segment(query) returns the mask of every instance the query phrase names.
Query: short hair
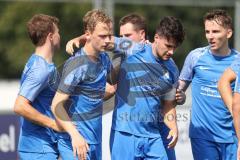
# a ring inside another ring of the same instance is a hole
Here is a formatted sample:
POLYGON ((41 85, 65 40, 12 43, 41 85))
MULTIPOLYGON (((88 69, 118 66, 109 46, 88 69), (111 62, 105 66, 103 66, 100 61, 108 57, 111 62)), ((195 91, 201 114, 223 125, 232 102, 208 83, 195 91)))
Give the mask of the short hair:
POLYGON ((233 30, 232 18, 231 17, 225 10, 217 9, 215 10, 213 10, 209 12, 207 12, 203 18, 203 20, 204 24, 207 20, 212 21, 214 20, 216 23, 225 28, 228 28, 233 30))
POLYGON ((55 30, 54 25, 55 24, 58 28, 59 19, 55 17, 43 14, 35 14, 27 23, 27 28, 28 34, 32 42, 35 46, 41 46, 45 43, 47 35, 50 33, 54 33, 55 30))
POLYGON ((129 23, 133 24, 135 30, 139 31, 140 30, 145 30, 143 31, 147 32, 147 28, 146 21, 144 17, 138 14, 132 13, 130 14, 129 14, 125 16, 120 19, 119 24, 121 26, 126 24, 129 23))
POLYGON ((84 31, 89 30, 91 32, 93 32, 96 26, 99 22, 106 24, 111 24, 112 22, 111 18, 104 12, 102 10, 94 9, 95 10, 88 11, 83 18, 83 25, 84 31))
POLYGON ((180 20, 174 17, 170 16, 165 16, 167 17, 163 17, 157 26, 156 30, 156 34, 165 38, 168 40, 173 40, 176 44, 178 47, 183 41, 185 36, 185 32, 181 22, 180 20))

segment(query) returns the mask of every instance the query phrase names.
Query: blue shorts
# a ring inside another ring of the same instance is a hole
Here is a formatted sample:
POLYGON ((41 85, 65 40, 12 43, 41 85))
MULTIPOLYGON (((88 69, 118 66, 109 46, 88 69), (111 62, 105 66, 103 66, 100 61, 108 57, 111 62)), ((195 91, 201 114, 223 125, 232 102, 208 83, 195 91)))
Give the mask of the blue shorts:
POLYGON ((111 159, 114 160, 139 160, 143 159, 148 160, 168 160, 167 154, 164 147, 161 137, 154 138, 150 138, 135 136, 135 135, 124 132, 120 132, 115 130, 111 130, 110 145, 111 155, 111 159))
POLYGON ((19 160, 58 160, 59 154, 57 153, 52 152, 46 153, 42 153, 26 152, 21 151, 17 152, 19 153, 19 160))
POLYGON ((236 160, 237 158, 237 139, 235 139, 235 143, 222 143, 214 142, 202 139, 191 138, 192 153, 193 153, 194 160, 236 160))
POLYGON ((44 141, 40 142, 35 140, 37 139, 30 136, 26 137, 28 138, 21 139, 20 145, 19 143, 18 149, 19 159, 22 160, 47 160, 45 159, 53 160, 57 160, 59 156, 58 147, 57 148, 57 143, 52 143, 44 141), (38 142, 36 143, 33 142, 38 142))
MULTIPOLYGON (((78 160, 76 156, 74 159, 73 153, 71 141, 70 139, 59 139, 58 142, 58 147, 62 160, 78 160)), ((102 148, 101 144, 88 144, 89 146, 89 150, 87 154, 87 160, 102 160, 102 148)))

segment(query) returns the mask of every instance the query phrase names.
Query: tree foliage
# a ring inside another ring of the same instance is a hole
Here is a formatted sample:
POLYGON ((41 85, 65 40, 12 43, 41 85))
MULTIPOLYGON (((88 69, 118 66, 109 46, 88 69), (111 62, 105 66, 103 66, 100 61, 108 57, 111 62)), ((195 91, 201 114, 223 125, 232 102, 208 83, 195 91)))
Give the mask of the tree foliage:
MULTIPOLYGON (((92 9, 92 3, 51 3, 29 2, 0 2, 0 74, 0 78, 20 78, 21 73, 28 58, 34 51, 34 47, 28 37, 26 29, 26 23, 34 14, 41 13, 52 15, 58 17, 60 20, 61 50, 56 55, 54 60, 57 65, 61 65, 68 56, 65 52, 65 43, 72 38, 82 34, 82 18, 86 12, 92 9)), ((174 59, 181 70, 185 58, 189 51, 197 47, 203 46, 207 44, 205 39, 202 18, 205 12, 213 8, 189 7, 156 6, 148 5, 115 5, 114 15, 115 27, 115 32, 118 36, 119 29, 118 22, 122 16, 132 12, 138 13, 146 17, 147 21, 149 39, 152 40, 154 35, 155 27, 161 18, 168 15, 175 16, 181 19, 184 25, 186 33, 186 38, 181 47, 176 52, 174 59)), ((233 8, 223 8, 228 10, 231 15, 233 14, 233 8)))

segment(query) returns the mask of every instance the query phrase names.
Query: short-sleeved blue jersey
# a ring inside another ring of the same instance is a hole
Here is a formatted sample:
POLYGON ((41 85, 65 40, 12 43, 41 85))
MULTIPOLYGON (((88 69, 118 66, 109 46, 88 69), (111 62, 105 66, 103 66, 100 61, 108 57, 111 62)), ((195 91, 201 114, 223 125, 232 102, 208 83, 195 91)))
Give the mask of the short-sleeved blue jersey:
MULTIPOLYGON (((97 144, 101 143, 102 136, 102 111, 103 99, 105 91, 105 87, 107 79, 107 75, 110 71, 111 65, 108 55, 105 53, 100 53, 97 61, 95 62, 93 61, 87 56, 82 48, 74 56, 69 58, 66 62, 63 71, 60 83, 58 89, 63 92, 70 95, 70 99, 72 100, 72 104, 67 111, 70 117, 80 133, 86 140, 90 144, 97 144)), ((70 138, 68 134, 59 133, 59 136, 63 138, 70 138)))
MULTIPOLYGON (((51 111, 51 105, 53 97, 55 93, 54 89, 50 84, 50 79, 56 73, 56 69, 54 64, 49 64, 46 60, 39 56, 34 53, 30 58, 26 64, 22 75, 21 80, 19 95, 24 97, 30 101, 32 106, 41 113, 49 117, 53 118, 53 115, 51 111)), ((52 143, 56 141, 56 136, 53 130, 36 124, 22 117, 22 123, 21 132, 19 140, 18 151, 35 152, 55 152, 51 145, 52 143)))
POLYGON ((113 114, 113 118, 112 129, 125 132, 139 136, 144 137, 160 137, 160 125, 163 121, 161 110, 162 108, 161 104, 161 100, 175 100, 175 95, 178 77, 179 73, 177 68, 175 64, 172 59, 165 61, 158 59, 153 55, 152 50, 152 46, 147 44, 137 44, 131 48, 133 49, 125 50, 128 56, 122 64, 120 69, 118 86, 115 99, 115 109, 113 114))
POLYGON ((230 54, 226 56, 219 56, 215 55, 210 51, 209 47, 202 47, 194 50, 190 52, 186 59, 182 70, 180 76, 180 80, 192 82, 192 108, 191 112, 190 133, 189 133, 191 138, 195 138, 204 139, 211 141, 222 143, 228 143, 233 142, 233 136, 234 132, 231 114, 230 113, 222 100, 217 88, 217 84, 220 77, 226 68, 230 66, 230 65, 238 55, 238 52, 232 49, 230 54))
POLYGON ((239 93, 240 93, 240 56, 239 54, 235 61, 231 64, 230 69, 235 73, 236 77, 235 83, 234 92, 239 93))

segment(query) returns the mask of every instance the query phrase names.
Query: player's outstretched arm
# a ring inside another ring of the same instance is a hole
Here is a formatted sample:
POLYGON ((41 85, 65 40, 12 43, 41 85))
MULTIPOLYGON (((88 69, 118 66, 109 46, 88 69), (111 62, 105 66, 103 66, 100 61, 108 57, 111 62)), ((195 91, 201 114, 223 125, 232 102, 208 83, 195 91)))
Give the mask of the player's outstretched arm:
POLYGON ((86 159, 89 148, 88 144, 78 131, 75 126, 72 122, 68 115, 66 111, 67 105, 71 105, 68 100, 69 100, 69 95, 59 91, 57 91, 52 102, 52 106, 51 108, 54 115, 57 121, 60 125, 60 126, 64 128, 66 132, 70 135, 72 144, 74 158, 77 154, 79 160, 84 159, 86 159))
POLYGON ((232 69, 228 68, 229 69, 225 70, 218 83, 218 89, 223 100, 225 104, 228 108, 231 114, 232 114, 232 108, 233 98, 232 94, 231 83, 236 79, 236 75, 232 69))
POLYGON ((63 131, 63 129, 57 125, 56 121, 45 115, 41 113, 32 106, 30 101, 24 97, 20 95, 16 99, 14 107, 14 112, 19 115, 22 116, 32 122, 39 125, 46 127, 51 128, 58 132, 63 131))

